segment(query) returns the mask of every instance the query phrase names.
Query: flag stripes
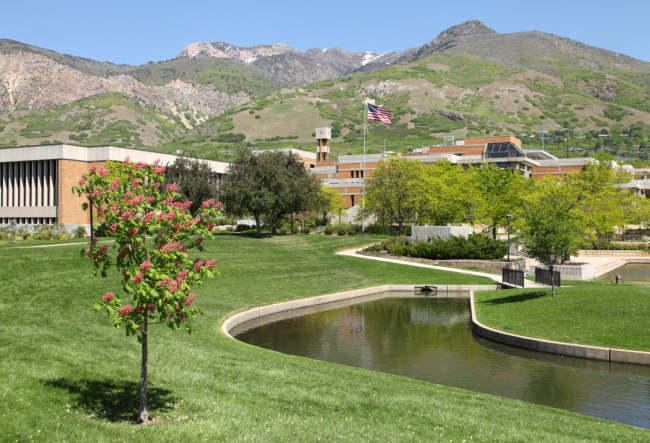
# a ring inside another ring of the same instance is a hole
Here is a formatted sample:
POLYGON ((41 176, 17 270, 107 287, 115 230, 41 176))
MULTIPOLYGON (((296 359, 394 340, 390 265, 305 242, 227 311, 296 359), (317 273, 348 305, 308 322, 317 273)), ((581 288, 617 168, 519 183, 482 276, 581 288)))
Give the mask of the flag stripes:
POLYGON ((368 120, 379 121, 384 122, 382 123, 390 124, 391 122, 392 111, 378 106, 373 105, 369 103, 367 104, 368 110, 368 120))

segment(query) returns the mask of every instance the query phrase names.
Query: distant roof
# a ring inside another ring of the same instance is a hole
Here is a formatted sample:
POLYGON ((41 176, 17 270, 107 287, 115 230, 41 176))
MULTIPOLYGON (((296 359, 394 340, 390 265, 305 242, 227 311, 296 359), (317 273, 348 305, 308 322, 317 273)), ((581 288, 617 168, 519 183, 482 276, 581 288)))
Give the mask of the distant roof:
POLYGON ((533 149, 531 150, 524 150, 524 152, 528 158, 530 158, 536 160, 555 160, 559 159, 548 152, 541 149, 533 149))

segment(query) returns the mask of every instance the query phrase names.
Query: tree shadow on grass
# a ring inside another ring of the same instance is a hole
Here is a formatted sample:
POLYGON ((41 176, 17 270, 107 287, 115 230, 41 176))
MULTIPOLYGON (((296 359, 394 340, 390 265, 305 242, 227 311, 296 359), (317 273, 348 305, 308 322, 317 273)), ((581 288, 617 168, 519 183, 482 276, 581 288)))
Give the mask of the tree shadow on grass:
MULTIPOLYGON (((66 390, 72 395, 71 402, 76 402, 73 408, 82 410, 87 414, 92 414, 100 418, 106 419, 112 422, 117 422, 134 420, 137 416, 139 405, 139 382, 103 380, 73 380, 65 378, 44 381, 45 386, 66 390)), ((159 415, 172 409, 177 400, 170 390, 154 387, 149 383, 148 390, 147 407, 150 416, 159 415)))
POLYGON ((517 303, 535 299, 546 296, 551 295, 544 292, 537 291, 533 292, 522 293, 501 297, 483 301, 479 302, 481 303, 493 305, 497 305, 509 303, 517 303))

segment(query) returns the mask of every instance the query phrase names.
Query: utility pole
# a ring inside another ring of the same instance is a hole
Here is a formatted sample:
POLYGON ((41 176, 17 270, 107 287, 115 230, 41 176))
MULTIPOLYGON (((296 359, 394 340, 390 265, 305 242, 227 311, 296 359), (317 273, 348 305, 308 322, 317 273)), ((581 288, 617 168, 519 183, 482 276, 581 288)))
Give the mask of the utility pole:
POLYGON ((544 152, 544 133, 546 129, 546 127, 545 125, 541 125, 541 129, 542 143, 542 149, 544 152))

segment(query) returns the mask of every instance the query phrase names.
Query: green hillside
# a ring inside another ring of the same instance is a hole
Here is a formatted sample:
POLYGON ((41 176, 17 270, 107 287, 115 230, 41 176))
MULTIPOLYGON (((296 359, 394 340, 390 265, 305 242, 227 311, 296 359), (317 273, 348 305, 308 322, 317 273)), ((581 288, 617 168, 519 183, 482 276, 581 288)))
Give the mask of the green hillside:
POLYGON ((126 147, 140 147, 144 145, 157 145, 185 133, 185 128, 178 117, 147 107, 141 107, 136 99, 125 94, 115 93, 114 94, 94 96, 79 100, 51 110, 16 111, 0 117, 0 147, 46 144, 67 143, 91 146, 108 144, 126 147))
POLYGON ((220 91, 234 93, 242 91, 256 96, 265 94, 279 89, 279 84, 264 74, 258 69, 250 65, 228 59, 219 59, 204 57, 197 58, 182 58, 156 63, 151 62, 136 69, 128 74, 149 86, 166 84, 177 78, 186 82, 193 82, 203 85, 212 85, 220 91))
POLYGON ((392 125, 368 122, 367 153, 381 152, 385 138, 387 150, 405 152, 426 145, 442 143, 442 136, 454 135, 457 140, 472 136, 512 134, 522 139, 525 148, 541 148, 540 125, 546 125, 545 149, 558 156, 566 156, 567 138, 571 157, 593 155, 594 150, 603 150, 625 158, 647 160, 650 127, 650 88, 637 82, 639 75, 637 71, 564 68, 555 76, 508 63, 501 63, 471 54, 444 53, 430 55, 411 63, 389 66, 379 70, 349 75, 312 84, 289 94, 274 93, 198 126, 176 143, 183 143, 182 147, 200 153, 202 143, 209 143, 211 155, 222 150, 225 159, 236 146, 245 144, 259 148, 288 147, 314 151, 313 128, 326 124, 333 128, 332 155, 359 153, 363 151, 363 98, 367 97, 394 111, 392 125), (245 134, 246 140, 236 143, 218 143, 220 133, 245 134), (606 102, 594 96, 608 91, 615 91, 606 102))

